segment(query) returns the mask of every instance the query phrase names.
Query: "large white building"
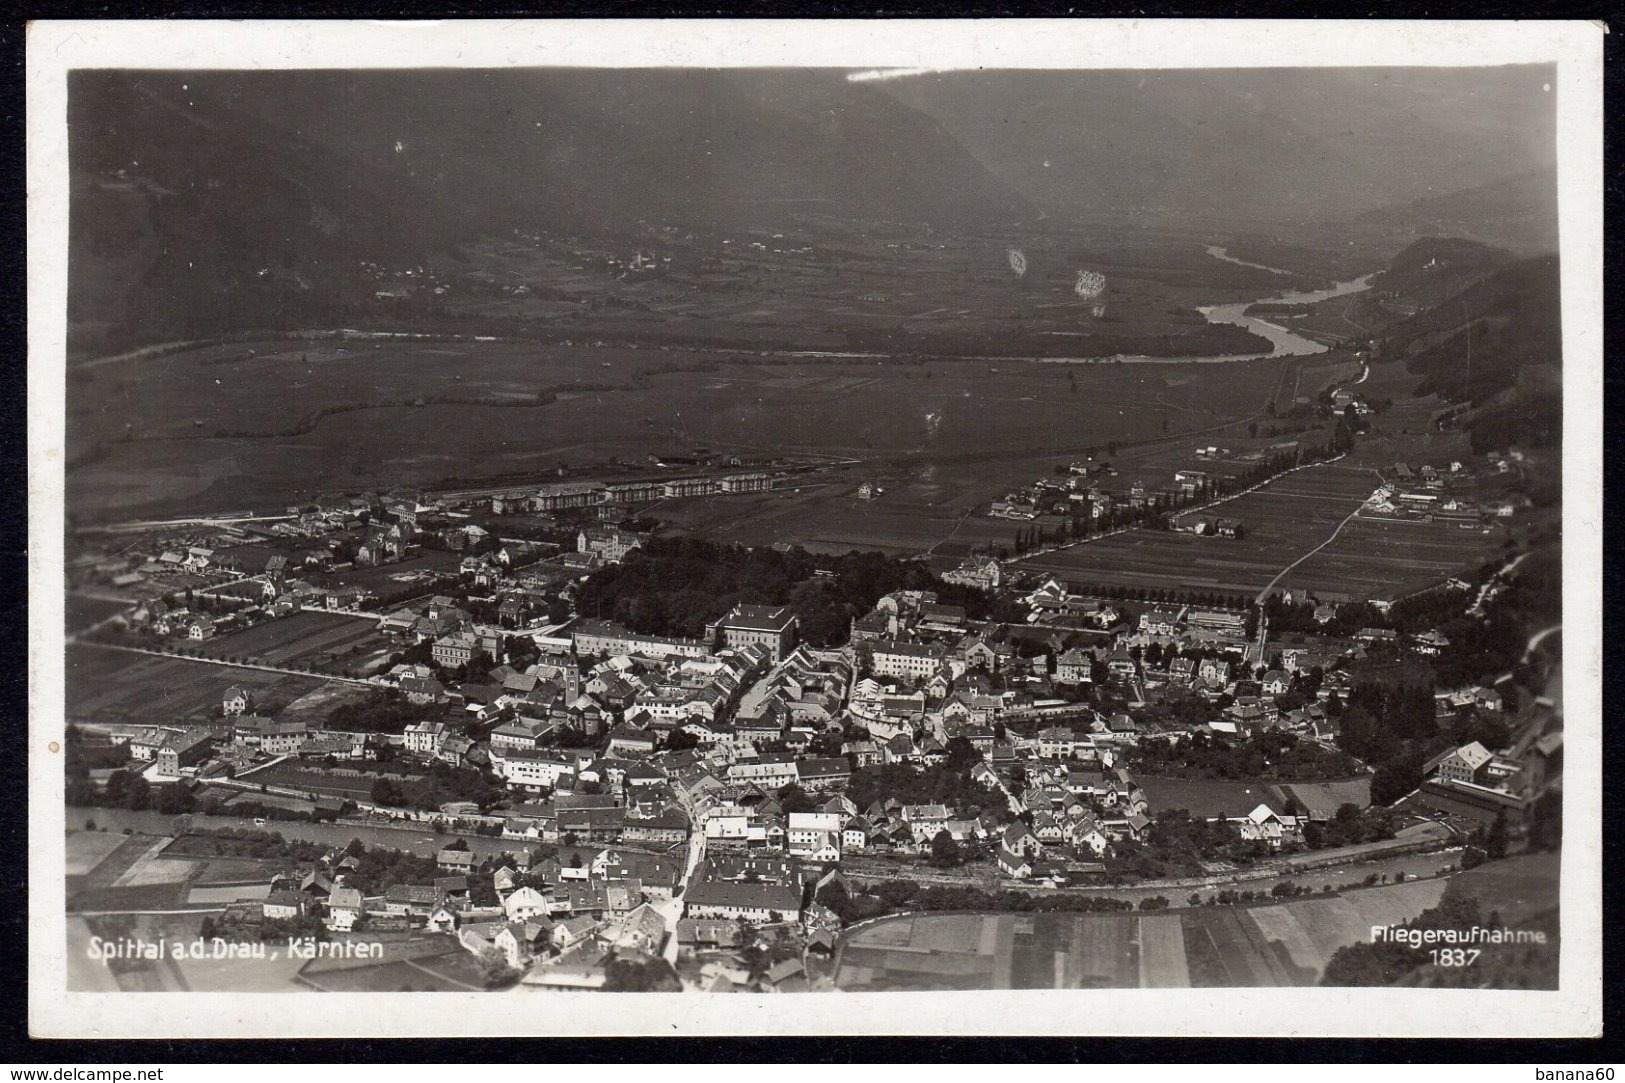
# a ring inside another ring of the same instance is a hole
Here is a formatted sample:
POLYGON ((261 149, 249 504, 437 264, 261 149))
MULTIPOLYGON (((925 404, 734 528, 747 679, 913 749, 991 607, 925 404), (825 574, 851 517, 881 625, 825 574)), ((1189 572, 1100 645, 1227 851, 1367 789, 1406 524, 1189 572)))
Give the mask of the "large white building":
POLYGON ((533 790, 554 788, 565 775, 572 775, 590 762, 593 757, 589 754, 585 759, 579 754, 564 750, 549 749, 539 750, 516 749, 500 753, 493 747, 491 757, 492 767, 508 785, 533 790))
POLYGON ((798 619, 790 609, 783 607, 738 604, 724 616, 707 627, 706 640, 715 649, 738 649, 755 646, 766 649, 772 662, 777 663, 789 653, 796 643, 798 619))
POLYGON ((816 812, 812 813, 789 813, 788 818, 786 840, 789 852, 795 856, 811 856, 828 844, 832 838, 838 843, 843 826, 843 817, 837 813, 816 812))
POLYGON ((706 644, 697 640, 648 636, 632 632, 613 623, 593 620, 581 620, 570 631, 575 652, 582 655, 623 655, 656 658, 684 657, 703 658, 709 654, 706 644))
POLYGON ((877 676, 900 677, 919 679, 934 675, 942 666, 943 656, 940 650, 926 645, 879 641, 871 649, 871 671, 877 676))
POLYGON ((752 784, 765 789, 776 789, 797 782, 799 775, 796 763, 792 760, 771 760, 755 762, 742 762, 731 764, 727 771, 727 781, 732 784, 752 784))

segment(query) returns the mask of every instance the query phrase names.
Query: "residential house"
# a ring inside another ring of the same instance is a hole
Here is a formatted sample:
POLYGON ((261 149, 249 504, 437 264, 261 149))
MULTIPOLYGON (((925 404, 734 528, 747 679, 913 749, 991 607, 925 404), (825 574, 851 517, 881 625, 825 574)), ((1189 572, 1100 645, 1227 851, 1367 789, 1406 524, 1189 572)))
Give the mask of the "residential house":
POLYGON ((1033 870, 1033 860, 1024 854, 1013 851, 1001 846, 997 855, 997 866, 1006 876, 1016 879, 1026 879, 1032 876, 1033 870))
POLYGON ((329 930, 337 932, 350 932, 365 915, 363 895, 359 889, 348 887, 334 887, 327 896, 327 911, 326 924, 329 930))
POLYGON ((1265 841, 1272 850, 1279 849, 1284 845, 1300 837, 1300 822, 1297 816, 1288 816, 1277 813, 1266 804, 1261 804, 1239 821, 1241 837, 1247 841, 1265 841))
POLYGON ((1089 683, 1092 679, 1092 671, 1093 657, 1090 653, 1074 647, 1066 651, 1057 658, 1055 678, 1058 683, 1069 685, 1089 683))
POLYGON ((1442 781, 1476 784, 1481 781, 1494 756, 1477 741, 1445 753, 1433 766, 1437 778, 1442 781))
POLYGON ((851 768, 848 760, 844 757, 803 757, 796 762, 797 778, 801 786, 810 792, 820 792, 844 786, 851 778, 851 768))
POLYGON ((476 856, 470 849, 444 848, 437 852, 437 866, 444 871, 466 875, 472 873, 476 863, 476 856))
POLYGON ((517 888, 510 892, 502 901, 503 910, 509 921, 525 921, 539 917, 546 917, 550 910, 550 902, 545 895, 533 887, 526 885, 517 888))
POLYGON ((1017 821, 1007 826, 1000 840, 1001 852, 1028 858, 1035 859, 1043 855, 1043 844, 1034 831, 1024 823, 1017 821))
POLYGON ((1154 609, 1146 612, 1140 617, 1139 630, 1144 634, 1162 636, 1173 636, 1178 634, 1180 627, 1180 613, 1172 611, 1154 609))

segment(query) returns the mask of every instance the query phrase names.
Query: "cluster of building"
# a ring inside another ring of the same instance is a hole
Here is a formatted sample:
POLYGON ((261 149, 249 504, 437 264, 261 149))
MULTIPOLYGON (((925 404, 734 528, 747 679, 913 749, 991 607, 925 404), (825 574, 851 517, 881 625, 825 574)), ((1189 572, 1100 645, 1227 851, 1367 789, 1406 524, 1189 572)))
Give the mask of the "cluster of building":
MULTIPOLYGON (((1423 765, 1425 780, 1418 795, 1423 805, 1488 825, 1503 817, 1511 826, 1522 822, 1532 802, 1561 780, 1563 765, 1563 734, 1560 716, 1553 701, 1542 696, 1513 724, 1510 741, 1505 748, 1489 749, 1477 741, 1443 751, 1423 765)), ((1497 702, 1491 709, 1500 710, 1497 702)))
POLYGON ((759 492, 773 489, 775 475, 765 471, 744 471, 740 473, 615 481, 583 481, 550 483, 533 490, 511 492, 492 497, 492 509, 500 514, 518 511, 545 512, 585 508, 622 507, 671 498, 759 492))
POLYGON ((991 502, 987 514, 995 518, 1031 520, 1047 515, 1101 519, 1118 507, 1146 507, 1149 502, 1144 483, 1136 483, 1128 489, 1109 488, 1105 483, 1106 478, 1116 476, 1117 471, 1102 463, 1090 461, 1073 463, 1066 476, 1042 477, 991 502))
POLYGON ((1530 506, 1529 498, 1521 492, 1480 500, 1473 495, 1478 487, 1478 472, 1458 460, 1441 469, 1425 464, 1414 466, 1405 462, 1397 462, 1383 474, 1383 481, 1362 504, 1361 514, 1367 517, 1408 520, 1454 522, 1466 526, 1513 518, 1530 506))
MULTIPOLYGON (((1196 465, 1179 468, 1149 483, 1143 476, 1125 483, 1113 481, 1120 471, 1092 458, 1070 464, 1064 475, 1043 476, 989 504, 989 517, 1032 521, 1047 516, 1098 522, 1117 512, 1130 512, 1188 502, 1216 493, 1216 485, 1232 475, 1214 464, 1229 462, 1243 468, 1257 465, 1271 455, 1296 449, 1297 441, 1287 441, 1232 457, 1228 449, 1213 447, 1196 449, 1196 465)), ((1234 521, 1202 516, 1202 529, 1197 528, 1198 517, 1183 518, 1175 528, 1239 538, 1239 525, 1234 521)))

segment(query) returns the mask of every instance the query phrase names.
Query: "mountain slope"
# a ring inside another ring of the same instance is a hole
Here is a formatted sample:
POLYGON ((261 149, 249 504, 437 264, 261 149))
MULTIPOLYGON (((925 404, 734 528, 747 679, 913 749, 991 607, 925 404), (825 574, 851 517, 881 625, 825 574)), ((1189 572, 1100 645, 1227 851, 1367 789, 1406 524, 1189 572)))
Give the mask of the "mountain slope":
POLYGON ((640 220, 732 229, 780 224, 791 211, 958 227, 1028 217, 1031 205, 983 168, 936 122, 877 90, 828 73, 531 70, 496 71, 250 72, 78 72, 70 87, 71 163, 76 183, 71 229, 75 319, 115 325, 138 316, 150 328, 170 322, 195 329, 201 312, 225 326, 249 326, 269 308, 340 321, 354 302, 358 261, 415 261, 480 234, 538 227, 611 236, 633 234, 640 220))
POLYGON ((1167 221, 1195 214, 1239 220, 1338 219, 1462 186, 1463 178, 1502 176, 1511 170, 1549 166, 1555 155, 1552 97, 1541 89, 1551 69, 1532 66, 1496 69, 1319 69, 1018 72, 952 72, 897 79, 880 84, 901 100, 935 117, 993 171, 1049 209, 1167 221))
POLYGON ((1539 167, 1482 184, 1367 212, 1357 219, 1360 224, 1408 234, 1435 234, 1470 238, 1531 254, 1554 251, 1558 244, 1555 170, 1539 167))
POLYGON ((1426 376, 1419 393, 1435 391, 1450 398, 1483 402, 1512 387, 1546 385, 1561 370, 1562 346, 1558 261, 1553 256, 1517 260, 1491 273, 1448 300, 1395 325, 1382 336, 1380 356, 1404 359, 1409 370, 1426 376))
MULTIPOLYGON (((1377 362, 1403 362, 1409 372, 1422 375, 1417 394, 1434 393, 1464 406, 1452 422, 1469 433, 1474 452, 1517 446, 1551 446, 1561 439, 1563 408, 1562 379, 1562 341, 1559 262, 1555 255, 1502 261, 1455 294, 1390 327, 1375 340, 1377 362)), ((1471 251, 1472 242, 1432 240, 1412 248, 1471 251)), ((1415 265, 1418 252, 1410 252, 1406 264, 1415 265)), ((1405 278, 1405 266, 1387 272, 1405 278)))
POLYGON ((1434 393, 1468 406, 1455 422, 1470 433, 1475 451, 1522 445, 1550 446, 1562 437, 1562 342, 1559 264, 1554 255, 1513 261, 1496 268, 1454 296, 1391 327, 1377 340, 1378 361, 1403 361, 1409 371, 1423 375, 1417 393, 1434 393))
POLYGON ((1374 296, 1402 312, 1419 312, 1443 304, 1507 263, 1513 256, 1504 250, 1475 241, 1452 237, 1426 237, 1410 244, 1393 258, 1385 269, 1373 277, 1371 285, 1374 296))

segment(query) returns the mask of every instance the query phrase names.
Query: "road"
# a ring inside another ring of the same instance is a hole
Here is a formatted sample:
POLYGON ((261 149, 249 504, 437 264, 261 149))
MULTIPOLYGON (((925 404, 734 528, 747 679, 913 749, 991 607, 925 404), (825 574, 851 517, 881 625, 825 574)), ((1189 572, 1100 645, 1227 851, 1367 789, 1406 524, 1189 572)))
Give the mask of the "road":
POLYGON ((164 651, 79 639, 70 635, 69 642, 77 642, 80 646, 133 653, 227 667, 291 675, 370 688, 380 687, 372 680, 274 666, 266 664, 237 662, 214 658, 188 656, 164 651))
MULTIPOLYGON (((421 825, 406 827, 365 827, 275 820, 256 829, 277 832, 287 838, 342 847, 357 837, 367 845, 412 852, 421 856, 432 857, 446 844, 456 838, 465 839, 471 851, 483 857, 512 853, 531 848, 535 843, 519 840, 508 840, 451 832, 437 836, 421 825)), ((69 806, 66 822, 70 828, 80 829, 87 820, 94 820, 98 826, 117 833, 128 827, 133 832, 167 835, 172 832, 177 816, 157 812, 69 806)), ((191 814, 191 822, 198 828, 225 829, 257 828, 249 818, 191 814)))
POLYGON ((188 517, 158 520, 129 521, 111 524, 78 527, 73 533, 84 535, 141 532, 193 526, 206 527, 217 527, 248 523, 260 523, 286 521, 294 518, 285 514, 256 516, 249 512, 233 512, 210 516, 188 517))
POLYGON ((1486 603, 1505 586, 1506 579, 1530 554, 1526 551, 1517 554, 1505 565, 1484 581, 1474 601, 1465 613, 1469 616, 1481 616, 1486 603))
POLYGON ((1522 661, 1527 661, 1546 638, 1561 631, 1563 626, 1560 622, 1535 633, 1529 640, 1522 661))
POLYGON ((1358 516, 1363 507, 1363 503, 1341 521, 1326 540, 1296 559, 1273 578, 1259 593, 1254 600, 1255 604, 1262 605, 1276 585, 1297 567, 1334 542, 1344 528, 1358 516))
MULTIPOLYGON (((1148 897, 1163 896, 1176 905, 1184 905, 1193 892, 1205 897, 1221 890, 1269 892, 1278 884, 1289 883, 1319 891, 1329 884, 1335 891, 1344 885, 1363 883, 1368 876, 1392 878, 1402 872, 1407 879, 1436 877, 1454 872, 1461 860, 1461 848, 1457 846, 1438 850, 1372 859, 1310 869, 1239 869, 1231 873, 1199 878, 1185 878, 1183 882, 1150 882, 1138 885, 1073 887, 1065 889, 1067 894, 1120 898, 1135 902, 1148 897)), ((850 873, 848 878, 862 882, 890 879, 909 880, 929 886, 1023 888, 1019 882, 1000 880, 994 883, 968 881, 962 876, 939 873, 928 868, 885 870, 877 866, 873 871, 850 873)), ((1043 889, 1028 886, 1026 890, 1043 893, 1043 889)))

